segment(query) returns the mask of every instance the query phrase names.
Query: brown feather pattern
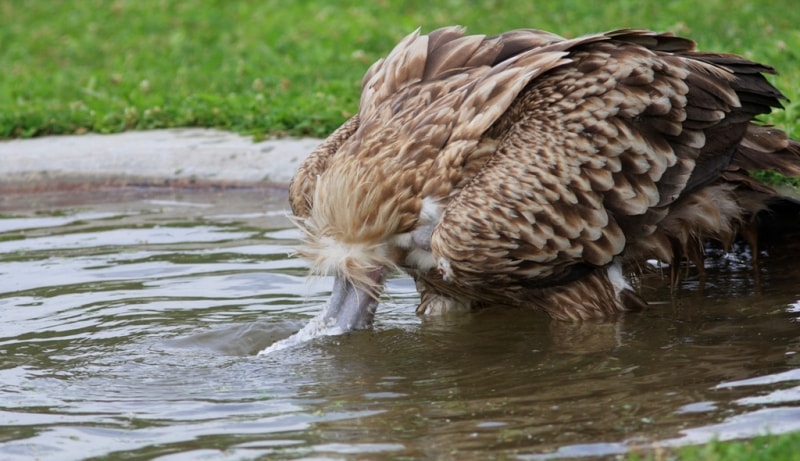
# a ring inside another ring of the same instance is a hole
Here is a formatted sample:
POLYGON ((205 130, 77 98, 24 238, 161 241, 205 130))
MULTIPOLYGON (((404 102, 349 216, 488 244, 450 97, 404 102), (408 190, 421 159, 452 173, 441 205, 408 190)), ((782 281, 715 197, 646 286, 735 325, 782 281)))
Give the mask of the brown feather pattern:
POLYGON ((652 257, 674 266, 685 257, 702 265, 702 243, 709 238, 729 244, 766 205, 754 204, 753 196, 765 202, 773 191, 746 176, 749 169, 770 169, 800 177, 800 145, 776 128, 753 125, 752 118, 780 106, 781 93, 762 76, 773 69, 734 55, 699 52, 691 40, 644 30, 621 30, 570 39, 539 30, 517 30, 494 36, 466 35, 461 27, 449 27, 422 36, 418 30, 402 40, 388 56, 372 65, 364 77, 359 112, 321 145, 298 170, 290 188, 291 205, 308 242, 301 251, 318 271, 332 271, 360 284, 376 283, 364 273, 377 268, 401 268, 416 277, 422 298, 418 311, 430 313, 494 303, 532 305, 559 319, 597 318, 644 305, 621 274, 652 257))

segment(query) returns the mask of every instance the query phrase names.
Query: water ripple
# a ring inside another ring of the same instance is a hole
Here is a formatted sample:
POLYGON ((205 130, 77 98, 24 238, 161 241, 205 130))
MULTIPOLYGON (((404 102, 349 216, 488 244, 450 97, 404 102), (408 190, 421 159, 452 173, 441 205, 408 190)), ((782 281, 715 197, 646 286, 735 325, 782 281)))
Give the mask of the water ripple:
POLYGON ((746 269, 748 254, 720 255, 713 267, 721 276, 704 282, 690 276, 674 295, 657 276, 643 280, 650 299, 661 299, 645 312, 605 323, 564 324, 527 310, 494 308, 454 317, 419 318, 413 312, 417 297, 411 278, 390 278, 372 330, 332 337, 320 337, 259 357, 257 352, 295 333, 320 311, 331 288, 331 278, 306 279, 307 264, 288 255, 301 235, 285 220, 284 202, 244 191, 191 197, 173 196, 116 202, 106 200, 70 208, 27 209, 0 216, 0 370, 0 459, 68 460, 111 456, 172 460, 224 457, 416 459, 510 457, 538 459, 617 455, 636 447, 668 446, 800 429, 800 338, 797 334, 800 276, 791 257, 782 252, 764 253, 758 280, 746 269))

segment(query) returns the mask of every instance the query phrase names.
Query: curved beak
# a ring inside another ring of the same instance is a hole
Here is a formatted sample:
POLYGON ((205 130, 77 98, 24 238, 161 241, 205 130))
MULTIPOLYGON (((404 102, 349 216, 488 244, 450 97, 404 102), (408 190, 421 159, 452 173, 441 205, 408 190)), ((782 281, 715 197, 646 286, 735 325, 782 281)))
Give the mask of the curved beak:
MULTIPOLYGON (((323 318, 326 325, 337 328, 343 333, 354 330, 363 329, 371 326, 378 303, 378 293, 372 293, 355 285, 344 277, 337 275, 335 279, 331 297, 325 307, 323 318)), ((379 283, 383 280, 382 270, 377 269, 370 274, 370 278, 379 283)))

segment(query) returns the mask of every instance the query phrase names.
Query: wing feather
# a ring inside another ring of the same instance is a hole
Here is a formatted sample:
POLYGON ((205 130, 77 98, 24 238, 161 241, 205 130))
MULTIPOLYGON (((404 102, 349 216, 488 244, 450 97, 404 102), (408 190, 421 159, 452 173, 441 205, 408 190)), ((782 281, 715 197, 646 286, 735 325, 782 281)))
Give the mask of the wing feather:
MULTIPOLYGON (((670 205, 689 192, 718 179, 738 149, 740 162, 745 164, 749 152, 768 149, 755 147, 758 131, 752 131, 744 148, 738 148, 753 115, 777 106, 780 95, 760 75, 770 70, 741 58, 694 52, 693 41, 647 31, 623 30, 579 43, 559 42, 570 62, 536 76, 486 135, 501 140, 493 157, 469 184, 449 203, 430 240, 435 256, 447 262, 448 276, 466 286, 481 284, 546 286, 572 280, 576 273, 608 264, 623 252, 630 240, 650 236, 670 205), (498 242, 514 242, 513 249, 506 245, 498 246, 498 242)), ((652 253, 664 256, 672 250, 656 247, 652 253)))

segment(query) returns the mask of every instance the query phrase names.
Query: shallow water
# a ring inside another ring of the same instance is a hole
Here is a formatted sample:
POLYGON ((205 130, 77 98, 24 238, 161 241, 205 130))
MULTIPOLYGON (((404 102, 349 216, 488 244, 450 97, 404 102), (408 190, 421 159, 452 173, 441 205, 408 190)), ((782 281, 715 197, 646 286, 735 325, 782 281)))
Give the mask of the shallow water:
POLYGON ((795 262, 800 248, 774 247, 762 253, 762 268, 756 278, 747 267, 748 254, 716 255, 714 271, 704 285, 691 276, 673 297, 656 274, 641 279, 652 307, 610 323, 564 324, 525 310, 496 308, 450 318, 421 318, 414 315, 414 283, 403 277, 392 279, 372 330, 336 337, 323 337, 261 357, 256 352, 301 328, 321 308, 332 281, 307 281, 304 263, 288 255, 298 235, 285 218, 286 197, 279 190, 172 191, 121 189, 107 192, 5 196, 0 202, 0 460, 129 459, 530 459, 612 455, 642 448, 800 430, 800 269, 795 262))

